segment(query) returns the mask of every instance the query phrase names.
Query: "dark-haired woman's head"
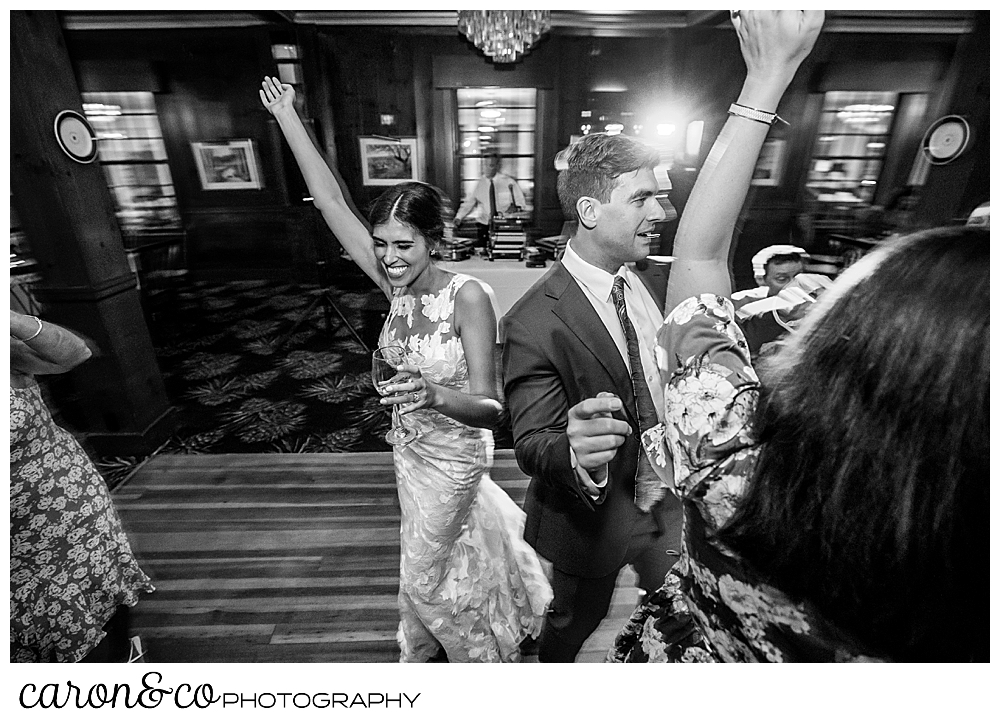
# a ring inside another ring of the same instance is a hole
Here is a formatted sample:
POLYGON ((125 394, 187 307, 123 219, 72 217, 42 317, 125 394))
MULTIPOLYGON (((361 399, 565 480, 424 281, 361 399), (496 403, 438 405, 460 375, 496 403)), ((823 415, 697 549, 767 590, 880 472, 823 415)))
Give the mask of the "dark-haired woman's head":
POLYGON ((760 370, 763 388, 756 422, 761 455, 745 500, 722 536, 786 591, 812 600, 834 620, 896 659, 965 660, 988 656, 988 577, 985 572, 989 539, 988 449, 989 417, 989 240, 987 230, 951 227, 914 234, 857 262, 823 295, 782 350, 760 370), (940 622, 961 618, 961 623, 945 633, 940 622))
POLYGON ((372 225, 376 256, 383 264, 390 283, 403 286, 411 284, 438 254, 439 248, 443 240, 446 223, 450 210, 443 194, 439 189, 424 183, 416 182, 407 182, 392 187, 379 196, 372 204, 369 210, 369 219, 372 225))
POLYGON ((369 211, 369 219, 374 228, 392 219, 410 227, 422 236, 431 249, 437 249, 443 238, 446 220, 449 215, 448 205, 443 192, 431 185, 419 182, 406 182, 392 187, 380 195, 371 205, 369 211))

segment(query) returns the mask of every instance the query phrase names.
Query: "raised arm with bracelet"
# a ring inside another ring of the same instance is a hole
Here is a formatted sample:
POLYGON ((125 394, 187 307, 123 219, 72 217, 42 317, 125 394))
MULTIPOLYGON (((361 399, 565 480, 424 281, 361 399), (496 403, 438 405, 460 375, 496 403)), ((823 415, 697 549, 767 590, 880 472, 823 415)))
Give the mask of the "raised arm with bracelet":
POLYGON ((731 291, 728 255, 736 220, 745 199, 760 150, 772 124, 781 120, 776 114, 778 104, 799 66, 814 45, 824 19, 822 10, 790 11, 752 11, 732 11, 732 18, 747 68, 747 76, 740 94, 698 177, 680 221, 673 251, 674 258, 668 285, 665 309, 667 313, 683 300, 697 294, 712 293, 728 297, 731 291))

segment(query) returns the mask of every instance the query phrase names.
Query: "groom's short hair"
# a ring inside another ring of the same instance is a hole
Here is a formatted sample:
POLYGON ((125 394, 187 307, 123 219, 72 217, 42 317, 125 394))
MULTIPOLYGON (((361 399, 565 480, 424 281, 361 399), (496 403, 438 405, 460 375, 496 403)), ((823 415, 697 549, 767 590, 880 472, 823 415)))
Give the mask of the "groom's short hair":
POLYGON ((585 136, 570 148, 566 158, 568 167, 558 173, 557 190, 563 212, 567 220, 578 221, 576 205, 580 197, 589 196, 605 203, 609 200, 619 176, 645 168, 652 170, 660 163, 660 152, 628 136, 598 133, 585 136))

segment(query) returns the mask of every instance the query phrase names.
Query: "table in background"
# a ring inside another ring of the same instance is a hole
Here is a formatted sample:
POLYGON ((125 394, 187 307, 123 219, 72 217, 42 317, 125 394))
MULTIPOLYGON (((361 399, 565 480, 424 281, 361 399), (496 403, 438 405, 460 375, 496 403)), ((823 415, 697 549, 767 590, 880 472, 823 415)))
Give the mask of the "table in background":
POLYGON ((437 264, 442 268, 457 273, 461 273, 476 277, 490 285, 494 291, 499 308, 498 314, 505 314, 513 305, 550 267, 553 262, 547 261, 545 267, 528 268, 523 261, 499 259, 491 262, 481 257, 474 257, 461 261, 441 261, 437 264))

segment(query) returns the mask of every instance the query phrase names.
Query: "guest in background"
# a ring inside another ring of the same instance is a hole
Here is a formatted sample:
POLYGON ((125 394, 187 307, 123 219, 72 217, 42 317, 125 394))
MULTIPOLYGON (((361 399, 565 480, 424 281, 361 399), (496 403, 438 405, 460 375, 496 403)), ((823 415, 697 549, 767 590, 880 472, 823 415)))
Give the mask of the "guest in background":
POLYGON ((751 259, 754 277, 758 286, 753 289, 738 291, 732 294, 732 301, 737 311, 742 307, 756 301, 777 295, 796 276, 804 271, 806 256, 805 250, 796 246, 781 244, 766 247, 757 252, 751 259))
POLYGON ((483 248, 488 248, 489 223, 494 215, 514 213, 524 208, 525 199, 516 179, 500 171, 501 159, 500 153, 490 152, 483 157, 482 177, 478 180, 472 192, 464 200, 455 214, 454 223, 456 228, 467 216, 472 215, 477 224, 477 245, 483 248))
POLYGON ((736 310, 736 319, 745 336, 751 359, 755 364, 762 358, 776 351, 788 334, 795 329, 810 306, 832 282, 829 278, 821 274, 799 273, 775 295, 745 305, 736 310))
POLYGON ((43 400, 35 375, 62 374, 90 358, 91 350, 79 336, 52 323, 10 311, 11 474, 10 479, 11 570, 11 662, 130 662, 141 653, 137 638, 128 638, 127 610, 138 602, 139 593, 155 589, 136 561, 105 482, 76 439, 55 423, 43 400))
MULTIPOLYGON (((978 228, 941 229, 910 236, 872 252, 837 279, 756 377, 729 300, 728 256, 734 222, 746 195, 757 154, 767 133, 767 123, 739 116, 729 119, 702 170, 681 222, 667 295, 689 293, 664 322, 656 340, 669 422, 643 436, 647 450, 669 473, 663 479, 684 501, 684 551, 659 591, 631 617, 610 655, 611 660, 829 662, 868 661, 989 661, 989 578, 985 564, 989 538, 989 233, 978 228)), ((734 11, 734 21, 748 68, 747 89, 757 89, 754 107, 770 115, 802 58, 815 43, 823 11, 734 11)))
POLYGON ((398 367, 401 378, 383 389, 383 404, 396 404, 418 433, 413 441, 393 448, 401 514, 400 623, 397 635, 401 662, 519 662, 521 644, 538 634, 552 592, 539 559, 521 538, 525 514, 489 476, 493 451, 492 429, 501 417, 495 359, 497 324, 489 287, 472 277, 442 269, 433 261, 444 234, 446 205, 439 189, 414 181, 389 188, 374 203, 370 211, 371 231, 353 214, 347 195, 309 137, 294 107, 294 89, 275 78, 264 78, 260 99, 279 124, 325 221, 352 258, 392 302, 379 339, 380 346, 403 346, 409 362, 398 367))

